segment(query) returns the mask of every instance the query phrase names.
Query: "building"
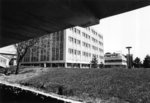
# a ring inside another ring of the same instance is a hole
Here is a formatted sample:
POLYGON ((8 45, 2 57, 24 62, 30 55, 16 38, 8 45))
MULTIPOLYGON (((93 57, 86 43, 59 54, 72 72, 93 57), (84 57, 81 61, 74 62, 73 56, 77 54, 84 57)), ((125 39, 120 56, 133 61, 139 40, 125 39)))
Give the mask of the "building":
POLYGON ((103 36, 94 30, 88 27, 86 28, 77 27, 73 27, 65 30, 49 34, 40 38, 40 43, 39 41, 38 45, 43 48, 41 49, 38 47, 34 47, 29 50, 28 51, 23 60, 21 64, 24 65, 29 65, 49 67, 69 67, 86 68, 90 67, 90 63, 94 55, 97 57, 98 63, 103 62, 104 62, 103 40, 103 36))
POLYGON ((119 53, 111 53, 113 54, 109 53, 106 53, 104 57, 105 59, 105 65, 106 69, 108 66, 108 68, 115 67, 127 67, 127 62, 126 58, 123 54, 119 53))
POLYGON ((16 55, 15 54, 5 53, 0 53, 0 67, 5 68, 10 67, 12 65, 16 65, 16 55), (10 63, 10 61, 11 61, 11 62, 10 63))

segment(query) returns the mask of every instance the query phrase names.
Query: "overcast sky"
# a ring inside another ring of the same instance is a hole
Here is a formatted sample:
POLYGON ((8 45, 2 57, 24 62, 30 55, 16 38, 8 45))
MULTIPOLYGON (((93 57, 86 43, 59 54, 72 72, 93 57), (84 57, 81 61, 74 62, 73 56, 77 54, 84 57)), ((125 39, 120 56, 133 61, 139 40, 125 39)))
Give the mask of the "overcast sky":
POLYGON ((148 54, 150 55, 150 6, 148 6, 143 8, 135 10, 125 13, 114 16, 113 16, 100 20, 100 24, 92 27, 97 30, 97 31, 103 35, 104 39, 104 52, 117 52, 119 51, 125 54, 127 53, 127 49, 124 47, 128 46, 132 46, 131 53, 133 53, 134 57, 138 56, 139 57, 142 59, 148 54))

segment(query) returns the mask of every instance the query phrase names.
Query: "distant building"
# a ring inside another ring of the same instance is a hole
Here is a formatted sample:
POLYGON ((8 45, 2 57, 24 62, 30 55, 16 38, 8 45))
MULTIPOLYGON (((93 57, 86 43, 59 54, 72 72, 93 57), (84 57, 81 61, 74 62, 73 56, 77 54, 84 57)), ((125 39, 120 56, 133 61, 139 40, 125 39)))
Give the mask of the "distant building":
POLYGON ((107 53, 104 55, 105 61, 105 66, 106 68, 109 67, 107 68, 116 67, 127 67, 127 62, 126 58, 123 54, 119 53, 107 53))
POLYGON ((16 55, 14 54, 4 53, 0 53, 0 67, 7 68, 5 67, 9 67, 13 65, 16 65, 16 55), (10 63, 10 61, 11 61, 11 62, 10 63))
POLYGON ((98 63, 103 62, 104 64, 104 60, 103 41, 103 37, 102 35, 91 28, 87 27, 88 28, 74 27, 65 30, 49 34, 40 38, 40 42, 37 44, 39 45, 43 44, 43 46, 42 46, 44 49, 31 48, 27 53, 24 58, 21 64, 24 65, 31 65, 49 67, 73 67, 84 68, 88 68, 90 67, 90 63, 94 55, 97 57, 98 63), (46 44, 45 41, 48 41, 46 44))

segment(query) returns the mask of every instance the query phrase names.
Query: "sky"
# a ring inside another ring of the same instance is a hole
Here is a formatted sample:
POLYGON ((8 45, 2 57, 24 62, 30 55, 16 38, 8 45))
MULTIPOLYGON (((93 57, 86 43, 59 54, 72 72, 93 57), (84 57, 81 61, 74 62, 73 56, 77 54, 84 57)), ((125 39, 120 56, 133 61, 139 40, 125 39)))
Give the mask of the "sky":
MULTIPOLYGON (((105 18, 100 20, 100 24, 91 27, 93 28, 97 31, 103 35, 104 41, 104 53, 109 52, 113 53, 114 52, 123 52, 121 53, 126 54, 128 53, 126 47, 128 46, 132 46, 131 53, 132 53, 134 58, 136 57, 140 57, 142 61, 147 54, 149 54, 150 55, 150 15, 150 6, 149 6, 142 8, 138 9, 128 12, 113 16, 105 18)), ((0 49, 0 52, 9 52, 14 53, 13 45, 8 47, 0 49)))
POLYGON ((150 16, 150 6, 149 6, 142 8, 138 9, 128 12, 113 16, 105 18, 100 20, 100 24, 99 24, 95 26, 91 26, 95 29, 100 33, 103 35, 104 41, 104 53, 109 52, 113 53, 114 52, 120 52, 124 54, 127 54, 128 52, 126 48, 127 46, 131 46, 132 47, 131 52, 132 53, 134 58, 137 57, 138 57, 142 60, 144 59, 147 54, 149 54, 150 55, 150 16))

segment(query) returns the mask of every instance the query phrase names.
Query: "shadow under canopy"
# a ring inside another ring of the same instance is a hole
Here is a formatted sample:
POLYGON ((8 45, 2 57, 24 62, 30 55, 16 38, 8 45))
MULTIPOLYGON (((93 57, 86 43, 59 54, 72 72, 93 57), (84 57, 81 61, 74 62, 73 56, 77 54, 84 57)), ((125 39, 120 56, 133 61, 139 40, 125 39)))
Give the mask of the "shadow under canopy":
POLYGON ((51 33, 72 27, 77 26, 85 27, 93 25, 98 24, 100 19, 115 15, 132 10, 142 7, 147 6, 150 4, 150 0, 1 0, 0 5, 0 47, 2 47, 33 38, 38 37, 39 37, 46 34, 51 33))

